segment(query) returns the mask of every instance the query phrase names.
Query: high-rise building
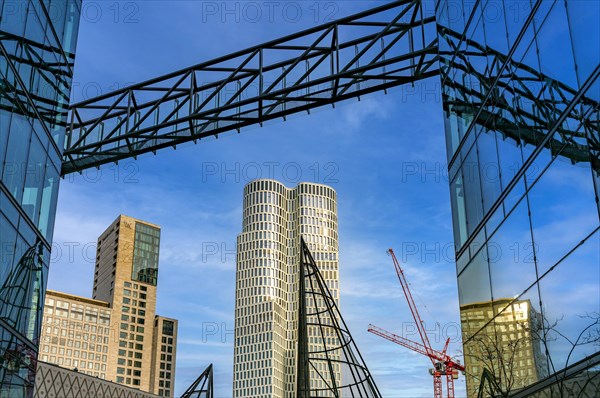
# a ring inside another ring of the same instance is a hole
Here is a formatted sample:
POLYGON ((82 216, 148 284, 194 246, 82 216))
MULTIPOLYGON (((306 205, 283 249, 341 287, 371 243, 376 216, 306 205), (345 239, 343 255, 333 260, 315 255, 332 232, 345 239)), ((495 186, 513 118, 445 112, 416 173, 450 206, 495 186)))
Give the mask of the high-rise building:
POLYGON ((174 390, 177 332, 177 320, 156 315, 156 288, 158 277, 158 260, 160 240, 160 227, 125 215, 121 215, 99 236, 94 278, 93 299, 86 298, 58 292, 48 291, 45 302, 41 349, 43 361, 70 368, 77 368, 80 372, 162 396, 172 397, 174 390))
POLYGON ((0 1, 0 251, 0 396, 32 396, 44 294, 47 278, 65 133, 81 4, 81 0, 15 1, 0 1))
POLYGON ((120 309, 119 319, 113 319, 118 331, 117 337, 119 349, 110 351, 109 360, 108 379, 147 391, 151 389, 150 371, 156 300, 156 284, 157 280, 160 233, 160 227, 130 217, 121 215, 102 233, 97 242, 97 252, 93 292, 93 299, 109 302, 114 309, 120 309))
MULTIPOLYGON (((325 281, 338 305, 339 297, 337 203, 336 192, 328 186, 301 182, 296 188, 289 189, 279 182, 272 180, 255 180, 244 187, 242 232, 238 237, 237 250, 234 363, 233 397, 272 397, 291 398, 295 396, 296 386, 298 331, 298 311, 300 264, 300 236, 308 244, 325 281)), ((317 336, 311 325, 307 330, 308 336, 317 336)), ((309 338, 309 350, 319 342, 309 338)), ((310 378, 311 385, 323 381, 310 378)), ((320 304, 307 303, 307 306, 320 304)))
POLYGON ((462 330, 462 338, 465 343, 465 349, 463 353, 466 371, 467 394, 469 398, 478 396, 482 373, 486 368, 497 381, 502 384, 502 389, 513 391, 527 386, 537 381, 547 374, 544 364, 545 359, 542 353, 542 323, 541 314, 534 309, 529 300, 515 300, 508 298, 482 303, 472 303, 461 307, 460 311, 461 321, 464 326, 462 330), (480 332, 481 327, 485 330, 495 332, 488 334, 480 332), (503 368, 509 368, 511 372, 503 372, 503 368), (500 362, 503 366, 499 368, 494 365, 500 362), (487 326, 493 321, 494 328, 487 326))
POLYGON ((512 393, 534 383, 538 390, 526 388, 528 396, 542 390, 554 396, 597 396, 597 392, 567 393, 561 380, 600 364, 600 346, 596 345, 600 291, 600 127, 600 3, 595 1, 487 1, 439 0, 431 11, 436 16, 454 233, 460 306, 466 308, 509 298, 513 301, 491 306, 492 318, 482 322, 470 316, 462 317, 462 328, 471 335, 464 343, 464 352, 469 352, 478 341, 490 338, 500 341, 505 337, 506 320, 514 316, 515 306, 528 303, 530 314, 539 313, 543 357, 535 365, 544 372, 534 372, 521 383, 508 385, 504 382, 514 373, 513 363, 494 355, 489 365, 502 391, 496 395, 512 393))

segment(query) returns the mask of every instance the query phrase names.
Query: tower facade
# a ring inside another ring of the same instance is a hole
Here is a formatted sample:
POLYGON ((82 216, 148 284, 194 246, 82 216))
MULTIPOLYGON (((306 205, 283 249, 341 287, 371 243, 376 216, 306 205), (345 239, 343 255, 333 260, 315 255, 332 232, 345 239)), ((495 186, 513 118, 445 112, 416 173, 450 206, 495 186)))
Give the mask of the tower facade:
MULTIPOLYGON (((301 183, 291 190, 275 180, 255 180, 244 187, 242 233, 238 236, 237 253, 233 397, 281 397, 291 398, 295 396, 296 380, 298 332, 298 312, 300 265, 300 236, 308 244, 327 285, 339 306, 337 199, 336 192, 330 187, 321 184, 301 183)), ((307 330, 308 336, 315 335, 310 325, 307 330)), ((309 351, 316 340, 309 338, 309 351)), ((319 303, 307 303, 307 305, 319 305, 319 303)))
POLYGON ((120 347, 109 352, 107 376, 109 380, 115 380, 120 383, 147 391, 151 391, 150 368, 152 354, 153 328, 156 305, 156 289, 160 235, 160 227, 127 216, 121 215, 98 237, 96 264, 94 278, 93 299, 110 302, 112 308, 120 309, 122 313, 112 323, 113 339, 120 347))
POLYGON ((59 292, 48 291, 45 304, 41 344, 41 360, 71 369, 76 368, 83 373, 164 397, 173 397, 174 391, 177 334, 178 320, 156 315, 156 292, 160 235, 160 227, 125 215, 120 215, 98 238, 96 263, 94 276, 93 299, 86 298, 59 292))

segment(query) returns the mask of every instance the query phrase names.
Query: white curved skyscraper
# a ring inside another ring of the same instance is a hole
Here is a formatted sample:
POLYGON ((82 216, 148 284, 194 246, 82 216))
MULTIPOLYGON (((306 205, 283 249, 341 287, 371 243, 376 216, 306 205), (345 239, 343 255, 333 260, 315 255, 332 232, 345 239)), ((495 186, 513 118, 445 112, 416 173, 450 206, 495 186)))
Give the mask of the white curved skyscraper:
MULTIPOLYGON (((278 181, 261 179, 248 183, 244 189, 242 233, 238 236, 237 253, 233 397, 272 398, 295 398, 296 388, 298 309, 300 246, 300 236, 307 243, 328 286, 339 306, 337 199, 335 190, 322 184, 301 183, 295 188, 289 189, 278 181)), ((323 381, 311 380, 311 384, 323 381)))

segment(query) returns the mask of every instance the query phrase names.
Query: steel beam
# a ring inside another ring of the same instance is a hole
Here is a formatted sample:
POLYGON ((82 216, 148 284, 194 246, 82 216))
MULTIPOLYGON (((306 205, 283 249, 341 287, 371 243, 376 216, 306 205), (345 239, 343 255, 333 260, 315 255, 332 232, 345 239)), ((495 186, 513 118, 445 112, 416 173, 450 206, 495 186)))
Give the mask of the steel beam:
POLYGON ((398 1, 194 66, 95 98, 72 105, 62 172, 66 174, 192 141, 271 120, 319 107, 437 75, 437 39, 434 16, 425 17, 419 0, 398 1))
POLYGON ((544 139, 548 131, 578 91, 504 55, 442 26, 436 26, 434 16, 425 16, 419 0, 401 0, 206 62, 72 105, 62 168, 63 175, 142 154, 213 136, 280 118, 284 120, 291 114, 306 111, 393 87, 418 81, 441 74, 443 81, 444 109, 469 118, 486 130, 496 131, 519 144, 537 145, 542 142, 554 153, 575 162, 591 162, 595 169, 600 169, 600 161, 591 158, 587 137, 598 137, 598 123, 590 116, 600 108, 596 101, 584 98, 581 106, 571 109, 567 120, 548 141, 544 139), (447 76, 443 70, 457 70, 461 76, 447 76), (457 47, 467 44, 468 53, 455 52, 457 47))

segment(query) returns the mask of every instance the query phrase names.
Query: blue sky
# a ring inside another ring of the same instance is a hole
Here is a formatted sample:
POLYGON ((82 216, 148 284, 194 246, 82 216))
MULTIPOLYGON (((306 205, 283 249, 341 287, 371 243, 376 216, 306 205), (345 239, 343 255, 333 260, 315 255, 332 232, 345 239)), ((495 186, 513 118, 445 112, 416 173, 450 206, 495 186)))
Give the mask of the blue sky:
MULTIPOLYGON (((180 319, 176 394, 180 394, 211 361, 215 365, 217 397, 231 397, 235 263, 235 239, 241 228, 242 187, 254 177, 272 177, 292 186, 301 181, 327 183, 338 191, 339 207, 341 310, 384 397, 423 397, 432 396, 428 360, 366 332, 369 322, 416 340, 411 317, 385 249, 393 246, 403 263, 435 349, 442 347, 446 337, 454 338, 449 352, 458 353, 458 307, 439 82, 435 78, 415 85, 377 94, 330 109, 325 109, 252 128, 195 146, 191 144, 132 160, 67 177, 61 184, 49 288, 87 296, 91 294, 96 238, 121 212, 162 226, 158 313, 180 319)), ((77 101, 238 50, 380 4, 367 1, 328 2, 140 1, 103 2, 85 1, 83 9, 72 99, 77 101)), ((588 167, 572 167, 566 159, 558 158, 530 194, 539 265, 549 267, 597 226, 588 167)), ((578 314, 571 310, 575 302, 579 309, 597 310, 598 284, 586 275, 598 261, 598 234, 541 283, 545 309, 558 319, 565 316, 561 329, 576 332, 578 314)), ((505 271, 507 295, 518 294, 510 268, 495 266, 505 271)), ((529 231, 515 230, 515 243, 529 242, 529 231)), ((542 153, 532 174, 541 172, 549 154, 542 153)), ((458 380, 457 395, 464 396, 464 381, 458 380)), ((520 268, 521 257, 512 264, 520 268)))
MULTIPOLYGON (((424 397, 433 395, 429 360, 366 332, 369 322, 416 340, 418 335, 410 335, 412 318, 385 249, 393 247, 404 264, 434 348, 441 348, 447 336, 455 338, 449 352, 457 354, 458 306, 442 116, 438 82, 435 78, 415 86, 370 96, 335 107, 250 129, 197 145, 190 144, 99 169, 68 177, 61 182, 49 288, 89 297, 92 287, 96 237, 121 213, 161 225, 162 233, 157 313, 180 319, 176 389, 179 395, 210 362, 214 363, 217 397, 231 396, 236 235, 241 231, 242 187, 254 177, 272 177, 293 186, 300 181, 327 183, 338 191, 339 214, 341 310, 384 397, 424 397)), ((88 2, 84 9, 79 39, 73 98, 77 100, 177 69, 323 22, 331 14, 336 18, 372 7, 375 1, 276 3, 270 16, 265 2, 252 3, 262 9, 260 18, 243 2, 150 1, 146 2, 88 2)), ((462 377, 457 384, 458 397, 465 394, 462 377)))

